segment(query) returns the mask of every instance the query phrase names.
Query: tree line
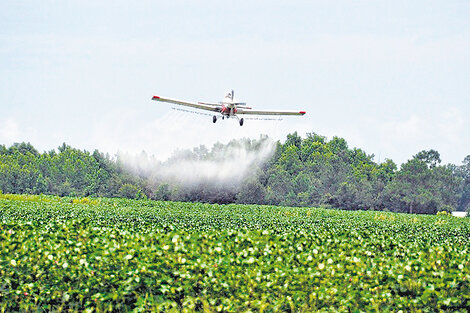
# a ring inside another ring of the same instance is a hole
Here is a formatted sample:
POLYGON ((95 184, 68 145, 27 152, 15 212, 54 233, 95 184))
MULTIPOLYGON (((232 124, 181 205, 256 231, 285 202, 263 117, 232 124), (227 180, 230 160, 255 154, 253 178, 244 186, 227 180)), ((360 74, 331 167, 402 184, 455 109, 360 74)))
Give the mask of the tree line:
MULTIPOLYGON (((129 166, 121 155, 113 157, 96 150, 92 153, 70 147, 64 143, 56 150, 40 153, 29 143, 16 143, 9 147, 0 144, 0 191, 6 193, 50 194, 64 196, 124 197, 128 198, 221 203, 241 203, 292 206, 318 206, 354 210, 384 210, 413 213, 435 213, 439 211, 467 210, 470 205, 470 155, 463 160, 462 165, 442 164, 439 153, 434 150, 421 151, 399 167, 390 158, 379 163, 361 149, 349 148, 345 138, 334 137, 330 140, 313 132, 304 138, 294 133, 288 135, 286 141, 273 143, 272 153, 263 159, 246 165, 248 174, 239 179, 214 180, 210 179, 193 180, 189 183, 167 175, 158 175, 166 167, 188 161, 220 163, 222 158, 235 148, 251 154, 265 153, 267 138, 233 140, 225 145, 217 143, 210 150, 203 146, 188 150, 177 151, 168 161, 158 162, 144 154, 136 166, 129 166), (140 163, 151 164, 151 170, 140 167, 140 163)), ((241 162, 239 155, 233 162, 241 162)))

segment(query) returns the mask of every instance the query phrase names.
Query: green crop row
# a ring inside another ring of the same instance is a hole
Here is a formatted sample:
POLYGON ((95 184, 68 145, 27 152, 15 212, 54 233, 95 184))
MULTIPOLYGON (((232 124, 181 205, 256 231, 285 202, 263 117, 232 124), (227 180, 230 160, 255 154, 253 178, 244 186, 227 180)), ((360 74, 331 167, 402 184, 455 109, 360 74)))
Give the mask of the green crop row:
POLYGON ((285 311, 433 311, 466 312, 470 307, 470 227, 468 220, 445 216, 424 216, 370 212, 354 212, 307 208, 236 205, 217 205, 109 199, 93 199, 82 201, 70 198, 9 196, 0 196, 0 310, 4 312, 17 311, 82 311, 95 312, 184 311, 229 312, 252 311, 270 312, 285 311))

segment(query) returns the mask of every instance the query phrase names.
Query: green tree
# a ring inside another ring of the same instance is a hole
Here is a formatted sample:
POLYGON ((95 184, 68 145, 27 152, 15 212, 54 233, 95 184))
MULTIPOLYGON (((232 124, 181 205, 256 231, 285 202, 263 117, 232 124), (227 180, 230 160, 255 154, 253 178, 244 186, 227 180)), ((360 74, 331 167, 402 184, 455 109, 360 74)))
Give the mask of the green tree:
POLYGON ((412 213, 423 213, 434 214, 443 207, 456 209, 461 179, 454 172, 451 166, 440 166, 436 165, 440 162, 438 151, 430 150, 420 152, 403 165, 392 181, 387 187, 389 204, 396 211, 412 213))
POLYGON ((154 199, 157 200, 167 201, 171 199, 171 192, 170 185, 167 183, 163 183, 162 185, 161 183, 154 194, 154 199))
POLYGON ((259 181, 256 176, 253 176, 244 181, 239 191, 236 196, 238 203, 253 204, 263 204, 266 196, 266 188, 259 181))
POLYGON ((141 195, 141 189, 137 186, 130 184, 124 184, 120 187, 119 192, 119 196, 124 198, 133 199, 138 199, 141 195))
POLYGON ((430 167, 434 167, 441 163, 440 154, 435 150, 430 149, 432 150, 425 151, 427 150, 424 150, 418 153, 414 156, 414 158, 424 162, 425 163, 430 167))
POLYGON ((461 193, 459 201, 458 208, 461 211, 465 211, 469 210, 470 204, 470 155, 468 155, 464 160, 462 166, 458 168, 458 172, 460 177, 461 177, 462 181, 461 193))

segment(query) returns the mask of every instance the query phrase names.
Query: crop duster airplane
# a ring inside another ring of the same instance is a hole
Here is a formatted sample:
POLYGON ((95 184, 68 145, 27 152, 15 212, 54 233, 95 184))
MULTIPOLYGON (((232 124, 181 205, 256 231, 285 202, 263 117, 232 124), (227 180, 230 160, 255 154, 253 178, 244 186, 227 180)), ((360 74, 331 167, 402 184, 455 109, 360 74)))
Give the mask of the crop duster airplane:
POLYGON ((219 118, 236 118, 239 122, 240 126, 243 126, 244 118, 239 116, 250 115, 304 115, 306 111, 294 111, 272 110, 254 110, 251 108, 246 106, 246 103, 238 102, 234 101, 234 91, 232 90, 225 94, 224 100, 218 103, 192 102, 185 101, 161 97, 159 96, 153 96, 152 100, 171 103, 203 110, 211 111, 218 113, 213 116, 213 123, 216 123, 219 118))

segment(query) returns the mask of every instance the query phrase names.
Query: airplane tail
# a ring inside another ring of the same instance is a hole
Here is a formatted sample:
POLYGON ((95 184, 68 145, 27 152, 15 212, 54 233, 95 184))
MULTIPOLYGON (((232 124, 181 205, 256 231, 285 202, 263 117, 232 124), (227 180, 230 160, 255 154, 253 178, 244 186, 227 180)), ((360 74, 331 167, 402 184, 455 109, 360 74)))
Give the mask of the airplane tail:
POLYGON ((247 104, 244 102, 236 102, 236 99, 234 97, 234 90, 230 90, 225 94, 224 101, 222 102, 227 103, 231 103, 231 104, 244 106, 247 104))
POLYGON ((231 90, 229 91, 225 94, 224 101, 225 102, 233 102, 234 96, 234 92, 235 91, 231 90))

